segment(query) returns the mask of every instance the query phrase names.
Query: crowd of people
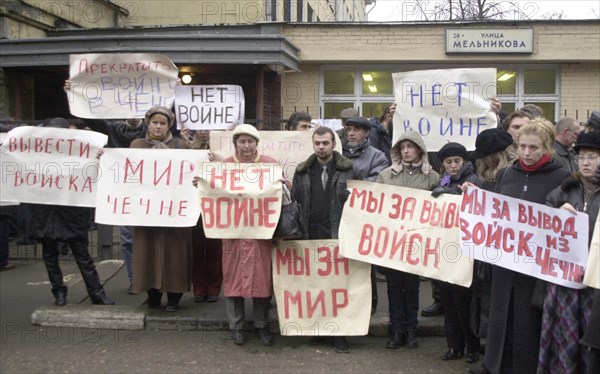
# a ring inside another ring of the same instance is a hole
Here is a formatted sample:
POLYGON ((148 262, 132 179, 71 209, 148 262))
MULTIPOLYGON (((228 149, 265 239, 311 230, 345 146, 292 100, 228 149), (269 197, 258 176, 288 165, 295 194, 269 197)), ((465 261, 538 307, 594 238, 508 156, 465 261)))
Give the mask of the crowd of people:
MULTIPOLYGON (((342 235, 339 230, 344 204, 349 195, 347 180, 362 180, 429 191, 434 199, 443 194, 461 194, 468 188, 479 188, 531 202, 588 214, 590 228, 594 227, 600 207, 600 112, 594 112, 583 126, 571 118, 563 118, 554 125, 546 119, 540 107, 529 105, 507 115, 501 112, 499 101, 493 100, 491 107, 499 115, 499 127, 480 132, 476 139, 476 149, 470 153, 461 143, 449 142, 436 152, 428 152, 424 139, 415 131, 404 132, 392 143, 392 120, 397 105, 387 105, 380 117, 364 118, 352 107, 340 112, 343 128, 335 134, 329 127, 313 125, 309 113, 294 112, 284 126, 289 131, 312 131, 313 154, 298 165, 292 181, 281 178, 296 201, 301 204, 306 239, 335 239, 342 235), (336 138, 341 140, 342 153, 336 151, 336 138)), ((475 260, 472 285, 468 288, 440 281, 434 282, 434 305, 421 313, 428 316, 443 313, 447 350, 440 355, 441 360, 464 359, 467 363, 483 362, 469 371, 476 373, 600 373, 600 291, 589 288, 578 290, 544 282, 532 276, 475 260)), ((194 302, 215 302, 223 291, 233 343, 241 346, 246 342, 244 300, 252 298, 254 323, 260 343, 269 346, 273 341, 268 319, 273 293, 271 261, 272 240, 244 239, 207 239, 200 219, 194 228, 138 227, 121 227, 121 247, 131 285, 129 293, 147 293, 146 308, 160 308, 162 294, 167 293, 166 312, 176 312, 182 295, 193 288, 194 302)), ((86 209, 51 205, 36 205, 31 239, 40 239, 56 305, 65 305, 67 292, 58 263, 58 242, 67 242, 83 275, 92 304, 114 304, 105 293, 88 250, 86 209)), ((112 123, 96 120, 86 121, 88 128, 108 134, 108 146, 155 149, 209 149, 209 133, 204 131, 173 133, 174 115, 168 107, 153 107, 147 113, 143 123, 134 120, 112 123)), ((388 349, 418 348, 417 334, 420 279, 418 275, 382 267, 372 268, 372 311, 376 311, 378 298, 375 276, 378 272, 385 276, 390 315, 388 349)), ((236 163, 277 162, 274 158, 259 153, 260 132, 252 125, 239 125, 233 131, 234 154, 223 161, 236 163)), ((8 239, 5 215, 0 213, 1 230, 0 269, 7 270, 8 239)), ((350 353, 349 342, 342 335, 331 339, 337 353, 350 353)), ((69 121, 57 118, 45 124, 51 127, 69 127, 69 121)))

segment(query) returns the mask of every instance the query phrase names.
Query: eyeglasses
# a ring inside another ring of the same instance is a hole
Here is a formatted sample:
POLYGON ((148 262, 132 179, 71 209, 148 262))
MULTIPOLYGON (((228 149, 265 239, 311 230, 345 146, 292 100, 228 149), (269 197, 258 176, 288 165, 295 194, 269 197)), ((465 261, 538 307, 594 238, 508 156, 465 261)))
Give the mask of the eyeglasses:
POLYGON ((578 156, 578 162, 584 162, 589 161, 587 162, 593 163, 597 161, 600 157, 600 156, 596 155, 582 155, 578 156))

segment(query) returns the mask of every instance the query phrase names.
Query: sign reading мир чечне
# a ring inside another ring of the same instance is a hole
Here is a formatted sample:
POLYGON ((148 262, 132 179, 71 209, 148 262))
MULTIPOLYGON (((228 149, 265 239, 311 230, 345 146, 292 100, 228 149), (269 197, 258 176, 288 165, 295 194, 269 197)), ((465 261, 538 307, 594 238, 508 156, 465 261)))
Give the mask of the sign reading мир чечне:
POLYGON ((446 53, 533 53, 533 29, 489 29, 485 28, 479 29, 450 28, 446 30, 446 53))

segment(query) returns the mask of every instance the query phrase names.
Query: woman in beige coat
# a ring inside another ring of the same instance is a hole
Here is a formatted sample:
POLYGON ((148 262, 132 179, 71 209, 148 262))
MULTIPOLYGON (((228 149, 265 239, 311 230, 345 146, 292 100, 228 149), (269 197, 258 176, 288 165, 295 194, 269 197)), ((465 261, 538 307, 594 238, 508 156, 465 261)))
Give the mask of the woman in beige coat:
MULTIPOLYGON (((390 325, 390 339, 386 345, 387 349, 396 349, 405 345, 410 348, 417 348, 416 330, 418 322, 417 317, 419 305, 419 292, 420 280, 418 275, 404 272, 398 270, 382 268, 386 275, 387 289, 389 303, 390 325)), ((384 170, 379 174, 377 182, 392 185, 425 190, 430 190, 439 183, 439 176, 431 167, 428 162, 427 151, 423 140, 417 131, 409 131, 402 134, 391 150, 392 166, 384 170)))
MULTIPOLYGON (((148 298, 145 304, 150 308, 159 308, 161 304, 162 293, 167 292, 167 302, 166 311, 171 313, 175 311, 184 292, 190 291, 192 275, 191 269, 192 261, 192 229, 188 227, 156 227, 138 226, 134 228, 133 249, 133 292, 148 292, 148 298)), ((170 130, 174 122, 174 115, 168 108, 157 106, 150 109, 146 114, 146 123, 148 130, 145 138, 136 139, 131 143, 130 148, 150 148, 159 150, 173 148, 189 148, 188 142, 180 138, 173 137, 170 130)))

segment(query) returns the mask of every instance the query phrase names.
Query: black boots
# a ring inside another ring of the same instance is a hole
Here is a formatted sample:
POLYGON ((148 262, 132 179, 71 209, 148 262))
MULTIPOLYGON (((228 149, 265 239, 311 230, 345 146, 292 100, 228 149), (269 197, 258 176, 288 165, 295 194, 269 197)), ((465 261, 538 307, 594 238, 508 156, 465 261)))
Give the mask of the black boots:
POLYGON ((416 331, 408 331, 407 338, 407 345, 406 343, 407 348, 417 348, 418 346, 417 339, 417 335, 416 331))
POLYGON ((268 327, 263 327, 265 328, 258 328, 258 334, 259 342, 263 345, 267 346, 271 346, 273 343, 273 338, 270 331, 268 327))
POLYGON ((402 346, 406 345, 407 341, 406 340, 406 336, 404 333, 397 331, 392 331, 390 340, 386 343, 386 348, 391 349, 397 349, 401 347, 402 346))
POLYGON ((107 297, 104 291, 102 291, 90 296, 90 299, 93 305, 114 305, 115 303, 114 301, 107 297))
POLYGON ((58 306, 62 306, 66 305, 66 303, 67 287, 65 286, 63 287, 52 291, 55 297, 55 305, 58 306))

